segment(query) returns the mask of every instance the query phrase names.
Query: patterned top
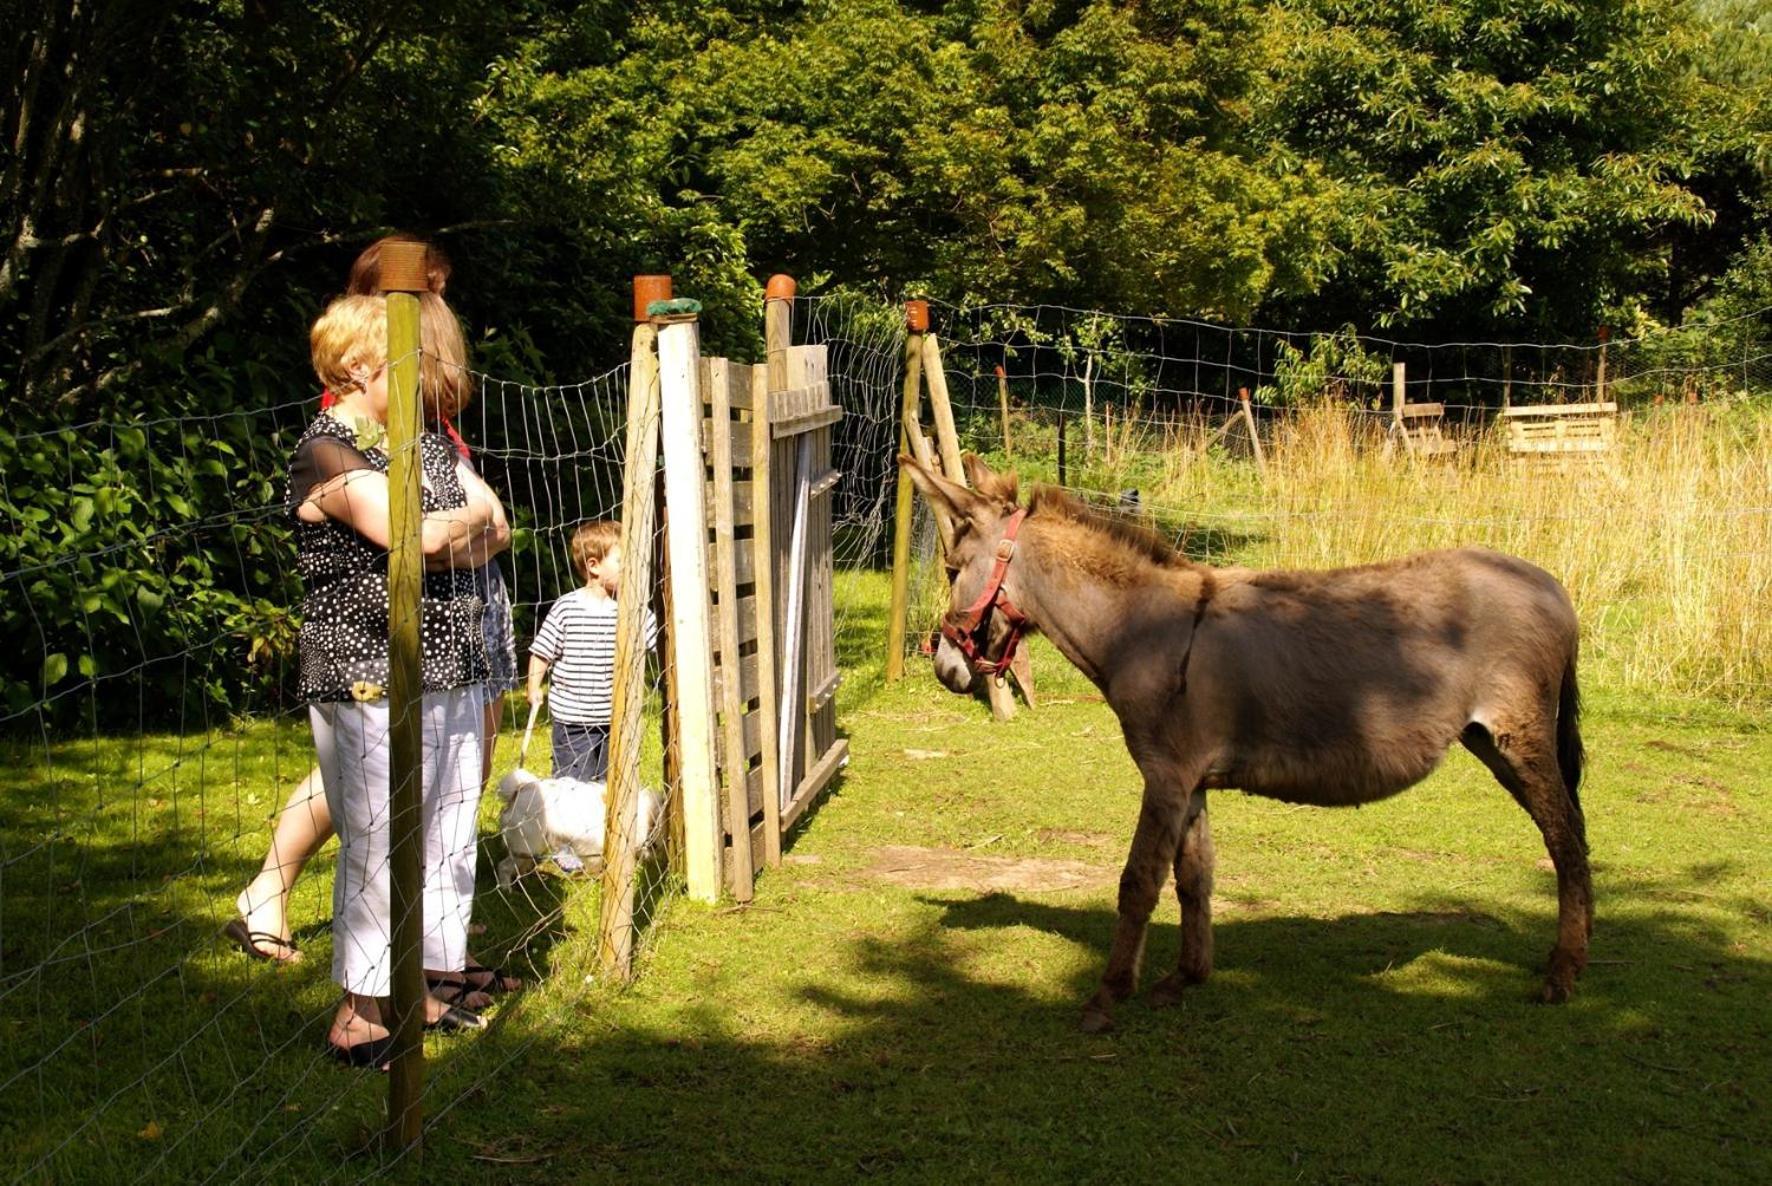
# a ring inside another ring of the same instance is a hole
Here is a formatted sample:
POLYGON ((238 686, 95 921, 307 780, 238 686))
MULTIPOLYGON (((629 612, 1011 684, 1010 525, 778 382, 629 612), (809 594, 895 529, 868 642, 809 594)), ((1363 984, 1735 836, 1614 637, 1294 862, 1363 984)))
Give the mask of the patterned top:
MULTIPOLYGON (((297 444, 290 467, 287 506, 294 520, 299 572, 305 588, 299 637, 301 698, 312 701, 371 700, 384 697, 389 678, 388 553, 353 529, 329 517, 319 524, 303 522, 294 512, 314 488, 339 475, 359 469, 387 473, 389 462, 385 440, 360 450, 354 428, 325 410, 316 417, 297 444)), ((420 639, 423 692, 431 693, 483 682, 488 674, 482 600, 473 569, 423 574, 420 639)), ((457 451, 444 437, 428 432, 419 437, 423 481, 422 512, 456 509, 466 504, 466 493, 455 470, 457 451)))
MULTIPOLYGON (((557 599, 532 643, 531 654, 550 663, 548 703, 553 719, 562 723, 604 725, 611 723, 615 646, 618 617, 616 600, 579 588, 557 599)), ((656 646, 658 633, 654 614, 647 608, 643 621, 644 647, 649 650, 656 646)))

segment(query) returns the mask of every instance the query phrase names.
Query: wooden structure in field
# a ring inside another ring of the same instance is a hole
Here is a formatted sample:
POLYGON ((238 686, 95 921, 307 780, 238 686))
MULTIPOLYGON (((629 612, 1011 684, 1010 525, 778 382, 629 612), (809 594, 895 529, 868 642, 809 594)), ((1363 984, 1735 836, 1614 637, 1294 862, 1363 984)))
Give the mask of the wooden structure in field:
POLYGON ((1443 433, 1445 407, 1443 403, 1411 403, 1407 401, 1405 363, 1393 363, 1392 402, 1392 417, 1386 444, 1387 457, 1399 441, 1405 454, 1412 457, 1438 458, 1456 455, 1459 443, 1443 433))
POLYGON ((1503 426, 1508 453, 1514 458, 1552 468, 1566 468, 1598 462, 1610 452, 1615 441, 1619 407, 1614 401, 1586 403, 1504 407, 1499 416, 1499 423, 1503 426))
MULTIPOLYGON (((624 555, 652 555, 653 458, 663 452, 665 655, 667 694, 663 723, 674 830, 690 897, 713 902, 723 890, 748 902, 757 869, 779 863, 784 836, 826 789, 847 758, 847 741, 837 736, 832 492, 840 475, 830 468, 833 426, 842 418, 826 376, 825 348, 790 345, 792 280, 772 278, 766 310, 769 360, 757 366, 701 356, 694 302, 671 302, 667 278, 660 277, 643 304, 638 284, 624 499, 624 555)), ((625 854, 633 848, 627 833, 641 744, 638 706, 646 695, 635 630, 617 640, 617 720, 611 736, 611 786, 606 853, 625 854)), ((606 858, 601 947, 605 969, 624 977, 630 972, 633 907, 633 864, 606 858)), ((624 565, 622 599, 645 602, 643 565, 624 565)))

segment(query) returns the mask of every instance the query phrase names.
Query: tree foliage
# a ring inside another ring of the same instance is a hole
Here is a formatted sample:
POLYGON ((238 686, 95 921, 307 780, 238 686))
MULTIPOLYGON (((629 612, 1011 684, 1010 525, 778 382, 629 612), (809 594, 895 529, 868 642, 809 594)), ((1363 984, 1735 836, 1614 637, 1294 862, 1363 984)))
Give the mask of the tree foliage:
POLYGON ((309 395, 303 330, 360 246, 395 226, 435 234, 457 257, 453 289, 485 367, 534 379, 579 377, 620 357, 628 276, 666 268, 704 304, 711 347, 752 350, 759 279, 786 269, 810 292, 839 288, 1221 318, 1295 328, 1411 326, 1414 332, 1588 338, 1598 326, 1735 317, 1768 280, 1770 28, 1748 0, 724 0, 626 5, 609 1, 67 0, 50 6, 3 0, 10 55, 0 119, 0 394, 18 441, 54 446, 46 475, 23 444, 5 462, 5 508, 25 529, 0 562, 17 573, 85 549, 100 557, 52 593, 57 612, 28 621, 9 607, 45 590, 11 581, 5 626, 41 644, 4 670, 13 697, 43 693, 43 654, 115 664, 128 647, 95 642, 84 586, 143 652, 164 653, 199 619, 245 648, 277 639, 294 591, 282 566, 254 565, 207 546, 196 556, 153 556, 121 520, 203 523, 268 489, 278 456, 271 421, 238 421, 259 449, 230 457, 221 439, 129 456, 130 426, 171 417, 261 410, 309 395))

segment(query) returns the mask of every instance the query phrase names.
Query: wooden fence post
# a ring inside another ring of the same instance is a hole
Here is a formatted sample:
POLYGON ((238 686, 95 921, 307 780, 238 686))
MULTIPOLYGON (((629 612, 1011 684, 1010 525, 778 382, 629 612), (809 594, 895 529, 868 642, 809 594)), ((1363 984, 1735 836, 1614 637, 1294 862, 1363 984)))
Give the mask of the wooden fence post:
MULTIPOLYGON (((937 444, 942 456, 942 467, 949 480, 964 486, 969 484, 965 473, 937 334, 926 333, 922 343, 922 365, 937 433, 937 444)), ((986 692, 994 716, 999 720, 1010 720, 1015 714, 1014 698, 1003 675, 986 678, 986 692)))
POLYGON ((1006 460, 1013 461, 1013 453, 1010 428, 1008 391, 1005 368, 1000 365, 994 367, 998 385, 999 402, 1004 450, 1006 460))
POLYGON ((1245 388, 1239 388, 1238 395, 1240 406, 1240 411, 1249 432, 1253 455, 1257 463, 1258 470, 1265 478, 1266 468, 1264 451, 1259 435, 1257 423, 1253 415, 1249 390, 1245 388))
POLYGON ((394 1039, 389 1076, 389 1138, 393 1148, 415 1158, 421 1154, 425 983, 423 977, 422 759, 423 739, 420 616, 423 576, 420 435, 421 430, 419 293, 429 289, 424 243, 389 243, 383 249, 381 279, 387 299, 389 380, 388 428, 390 548, 388 578, 389 675, 387 694, 390 756, 389 857, 392 968, 389 1030, 394 1039))
POLYGON ((697 317, 692 313, 657 318, 661 403, 661 433, 664 456, 674 655, 677 672, 678 742, 683 811, 685 869, 688 894, 693 900, 714 903, 720 894, 721 836, 715 776, 707 536, 697 317))
POLYGON ((653 295, 637 276, 635 284, 636 324, 632 338, 621 532, 622 562, 617 601, 625 610, 618 614, 613 679, 608 793, 598 950, 603 975, 622 983, 632 978, 634 888, 634 856, 639 838, 630 834, 638 788, 645 697, 645 664, 644 609, 650 605, 656 510, 655 476, 659 447, 659 377, 656 330, 644 317, 648 299, 669 299, 668 283, 661 297, 653 295))
MULTIPOLYGON (((908 593, 913 507, 913 488, 903 467, 898 466, 897 478, 885 679, 889 684, 903 678, 908 611, 908 593)), ((922 304, 921 325, 927 326, 927 306, 925 302, 908 302, 904 381, 902 389, 899 443, 899 454, 911 456, 913 432, 920 436, 918 428, 920 399, 921 331, 917 328, 918 314, 911 306, 922 304)))
POLYGON ((792 303, 797 287, 791 276, 777 275, 770 279, 765 292, 765 364, 753 370, 752 407, 753 552, 756 595, 760 750, 766 862, 770 867, 780 866, 782 838, 781 819, 782 787, 778 733, 781 708, 776 661, 776 589, 773 540, 774 476, 772 469, 773 439, 769 393, 786 383, 786 354, 791 338, 792 303))
POLYGON ((1607 381, 1607 353, 1610 331, 1608 326, 1600 326, 1598 332, 1599 347, 1597 365, 1596 390, 1594 401, 1604 403, 1607 399, 1606 391, 1607 381))

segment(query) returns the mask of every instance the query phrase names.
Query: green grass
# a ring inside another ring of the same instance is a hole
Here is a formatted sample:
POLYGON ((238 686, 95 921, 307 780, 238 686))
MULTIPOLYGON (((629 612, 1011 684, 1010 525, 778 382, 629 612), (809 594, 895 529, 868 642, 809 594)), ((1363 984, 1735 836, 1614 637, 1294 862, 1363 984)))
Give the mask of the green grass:
MULTIPOLYGON (((1089 1038, 1075 1024, 1106 953, 1116 877, 1137 809, 1137 780, 1110 712, 1044 643, 1034 656, 1046 704, 1006 725, 936 687, 919 661, 903 684, 883 686, 876 652, 852 641, 841 716, 853 763, 744 911, 673 902, 631 989, 592 980, 595 887, 545 880, 512 899, 484 893, 490 954, 531 958, 547 982, 500 1009, 490 1033, 431 1044, 430 1138, 423 1166, 396 1173, 424 1181, 745 1180, 1054 1181, 1174 1178, 1242 1182, 1750 1181, 1772 1177, 1772 852, 1772 736, 1760 715, 1589 688, 1587 806, 1598 907, 1592 966, 1568 1007, 1531 1005, 1553 935, 1554 885, 1542 845, 1527 817, 1462 750, 1422 787, 1360 811, 1328 811, 1215 794, 1217 973, 1172 1011, 1124 1005, 1116 1033, 1089 1038), (882 845, 915 845, 977 857, 1069 861, 1097 876, 1080 890, 932 890, 892 884, 878 870, 882 845)), ((86 742, 56 748, 56 772, 41 770, 42 743, 14 750, 0 775, 1 1082, 27 1068, 0 1091, 0 1175, 35 1166, 57 1181, 359 1178, 379 1168, 361 1149, 380 1118, 382 1078, 333 1068, 319 1054, 330 1009, 327 867, 304 880, 295 912, 309 960, 284 971, 249 963, 211 938, 263 848, 267 816, 308 759, 301 730, 261 723, 203 738, 86 742)), ((879 579, 846 581, 857 637, 879 637, 879 579)), ((1175 904, 1166 896, 1149 943, 1147 983, 1176 958, 1175 904)))

